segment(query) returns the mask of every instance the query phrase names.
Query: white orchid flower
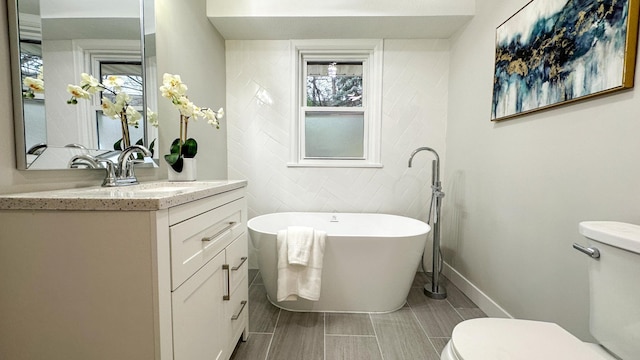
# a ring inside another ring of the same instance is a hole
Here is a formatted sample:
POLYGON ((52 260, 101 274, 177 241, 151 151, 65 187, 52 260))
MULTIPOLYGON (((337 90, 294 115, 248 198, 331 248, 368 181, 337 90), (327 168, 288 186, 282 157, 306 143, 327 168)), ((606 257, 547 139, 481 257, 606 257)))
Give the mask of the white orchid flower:
POLYGON ((218 119, 218 120, 223 118, 225 114, 224 109, 221 107, 216 113, 216 119, 218 119))
POLYGON ((129 103, 131 99, 129 95, 125 92, 121 92, 116 95, 116 104, 122 108, 127 104, 129 103))
POLYGON ((73 97, 78 98, 85 99, 89 99, 91 94, 83 89, 82 87, 75 85, 69 84, 67 87, 67 92, 69 92, 73 97))
POLYGON ((126 110, 126 114, 128 125, 136 126, 137 128, 140 118, 141 120, 142 116, 134 107, 130 106, 128 106, 126 110))
POLYGON ((43 93, 44 91, 44 82, 43 80, 39 78, 25 77, 24 81, 23 79, 23 84, 27 87, 34 93, 43 93))
POLYGON ((124 86, 124 80, 120 77, 115 75, 111 75, 107 77, 107 78, 103 83, 102 85, 106 87, 112 88, 116 91, 120 91, 122 86, 123 84, 124 86))
POLYGON ((163 97, 171 99, 181 97, 185 95, 188 88, 181 80, 180 76, 166 73, 163 76, 163 84, 160 88, 161 93, 163 97))
POLYGON ((102 86, 98 80, 91 75, 90 75, 86 73, 82 73, 81 75, 81 79, 80 86, 81 87, 87 91, 88 93, 93 94, 97 92, 102 89, 102 86))
POLYGON ((150 108, 147 108, 146 113, 147 117, 147 121, 148 121, 150 125, 157 128, 159 125, 158 119, 158 115, 155 111, 154 113, 150 108))
POLYGON ((104 115, 115 118, 119 118, 119 114, 123 107, 119 107, 106 97, 102 97, 101 107, 104 115))

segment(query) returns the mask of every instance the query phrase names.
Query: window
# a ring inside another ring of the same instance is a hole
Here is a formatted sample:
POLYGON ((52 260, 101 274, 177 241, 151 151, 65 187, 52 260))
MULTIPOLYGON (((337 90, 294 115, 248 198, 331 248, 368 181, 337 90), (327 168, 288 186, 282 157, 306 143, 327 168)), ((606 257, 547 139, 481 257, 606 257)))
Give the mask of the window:
POLYGON ((307 40, 292 42, 294 67, 295 95, 291 139, 291 157, 289 166, 349 167, 380 167, 381 82, 382 72, 382 42, 378 40, 307 40))
MULTIPOLYGON (((135 108, 138 112, 143 113, 143 90, 142 67, 141 62, 98 61, 97 66, 99 69, 99 79, 102 83, 110 76, 115 76, 123 80, 122 90, 128 94, 131 99, 129 104, 135 108)), ((98 145, 100 149, 108 149, 117 148, 116 143, 120 141, 122 137, 121 122, 104 115, 99 101, 94 101, 94 110, 96 115, 97 129, 98 145)), ((137 126, 129 126, 131 143, 134 144, 140 139, 144 140, 145 122, 140 120, 137 126)), ((104 96, 113 102, 117 101, 112 93, 107 92, 103 92, 101 96, 104 96)))

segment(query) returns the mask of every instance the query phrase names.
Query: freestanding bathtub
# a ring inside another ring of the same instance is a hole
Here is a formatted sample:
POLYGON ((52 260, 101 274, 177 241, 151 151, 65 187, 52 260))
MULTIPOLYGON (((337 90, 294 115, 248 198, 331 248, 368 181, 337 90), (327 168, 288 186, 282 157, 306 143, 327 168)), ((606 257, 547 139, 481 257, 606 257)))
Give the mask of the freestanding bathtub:
POLYGON ((253 245, 257 251, 258 264, 269 299, 274 305, 290 311, 331 312, 390 312, 401 308, 405 302, 420 261, 430 227, 425 222, 405 217, 385 214, 331 213, 275 213, 256 217, 248 221, 249 234, 253 245), (276 235, 279 230, 285 229, 289 226, 306 226, 327 232, 323 262, 320 300, 310 301, 305 299, 277 302, 277 264, 276 235))

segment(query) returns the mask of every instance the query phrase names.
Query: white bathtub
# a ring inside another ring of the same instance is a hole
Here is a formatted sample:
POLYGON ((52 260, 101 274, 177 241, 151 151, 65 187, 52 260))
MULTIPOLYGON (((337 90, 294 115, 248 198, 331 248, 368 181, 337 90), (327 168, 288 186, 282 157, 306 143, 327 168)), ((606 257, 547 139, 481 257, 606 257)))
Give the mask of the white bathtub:
POLYGON ((430 227, 424 222, 405 217, 385 214, 329 213, 276 213, 256 217, 248 221, 249 234, 253 245, 257 251, 259 267, 269 299, 275 306, 292 311, 365 312, 389 312, 401 308, 405 302, 420 261, 430 227), (323 264, 321 292, 319 301, 300 300, 277 302, 277 269, 276 236, 278 231, 289 226, 306 226, 327 232, 323 264), (338 222, 330 221, 334 215, 338 222))

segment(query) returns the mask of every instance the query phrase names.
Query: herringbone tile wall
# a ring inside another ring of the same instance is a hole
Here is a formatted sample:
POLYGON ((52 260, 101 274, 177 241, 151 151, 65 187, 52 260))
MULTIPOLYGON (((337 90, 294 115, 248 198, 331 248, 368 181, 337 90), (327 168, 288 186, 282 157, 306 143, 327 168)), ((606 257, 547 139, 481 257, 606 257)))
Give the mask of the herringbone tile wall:
POLYGON ((441 158, 441 174, 446 162, 445 143, 448 89, 449 57, 448 40, 385 40, 384 47, 382 142, 382 168, 287 168, 292 114, 292 74, 289 41, 261 41, 230 40, 226 42, 227 86, 226 124, 228 128, 228 173, 230 179, 247 179, 249 218, 268 213, 290 211, 364 212, 390 213, 426 220, 430 192, 432 155, 423 152, 415 158, 412 169, 406 167, 411 151, 420 146, 428 146, 437 150, 441 158))

